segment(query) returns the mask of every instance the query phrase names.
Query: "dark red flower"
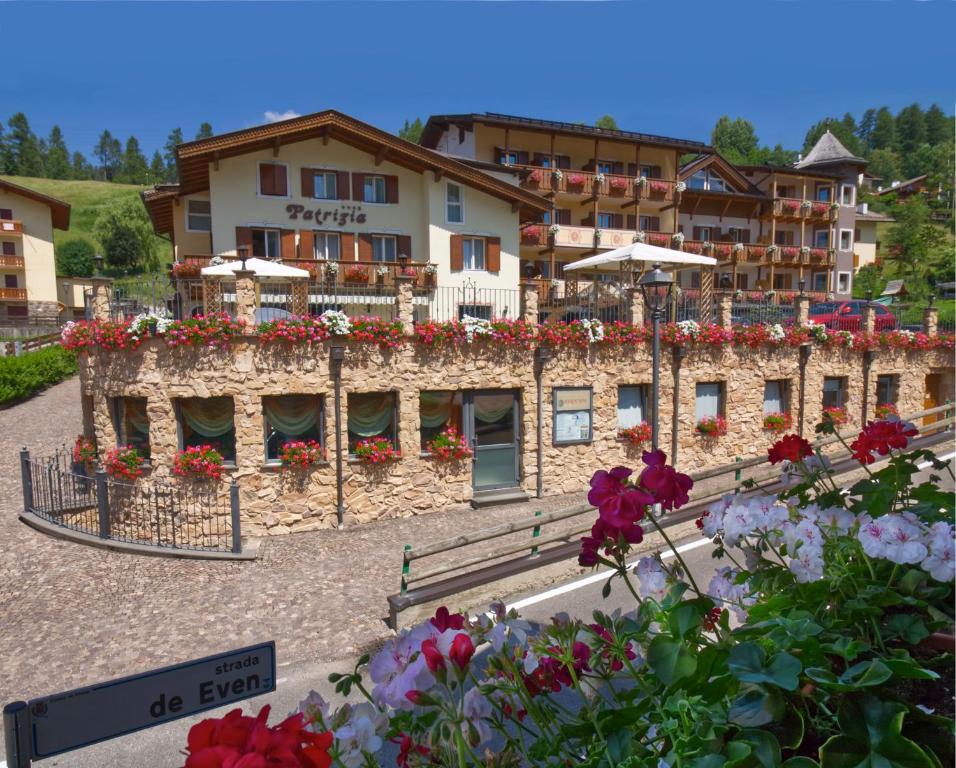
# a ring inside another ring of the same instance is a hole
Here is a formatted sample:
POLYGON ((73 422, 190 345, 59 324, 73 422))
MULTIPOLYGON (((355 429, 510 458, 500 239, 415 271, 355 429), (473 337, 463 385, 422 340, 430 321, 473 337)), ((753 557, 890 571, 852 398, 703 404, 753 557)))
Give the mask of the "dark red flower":
POLYGON ((421 650, 429 670, 433 673, 445 668, 445 661, 443 656, 437 647, 437 641, 433 638, 429 638, 422 642, 421 650))
POLYGON ((590 482, 591 489, 588 495, 588 501, 599 509, 600 516, 608 525, 617 528, 626 528, 644 517, 646 506, 654 501, 648 494, 635 487, 626 484, 626 480, 633 471, 623 467, 616 467, 610 471, 600 470, 593 475, 590 482))
POLYGON ((444 605, 438 608, 434 617, 430 619, 430 623, 441 633, 448 629, 453 629, 460 630, 464 628, 465 616, 460 613, 451 614, 444 605))
POLYGON ((663 509, 677 509, 689 501, 688 491, 693 487, 693 481, 689 476, 678 472, 673 467, 666 464, 666 455, 661 449, 650 452, 644 452, 642 457, 646 466, 640 476, 640 485, 653 495, 653 502, 659 503, 663 509))
POLYGON ((910 438, 918 435, 918 430, 913 426, 899 420, 869 421, 858 437, 850 445, 853 457, 865 465, 875 462, 874 453, 884 456, 888 455, 891 449, 901 450, 906 448, 910 438))
POLYGON ((391 741, 399 745, 399 753, 396 758, 397 768, 408 768, 410 754, 416 753, 422 756, 426 756, 430 754, 430 750, 423 745, 415 744, 411 737, 405 733, 400 733, 399 736, 392 738, 391 741))
POLYGON ((467 633, 462 632, 456 635, 452 643, 448 654, 449 658, 459 669, 463 669, 467 666, 475 651, 475 647, 470 637, 467 633))
POLYGON ((776 464, 784 461, 797 462, 813 455, 813 450, 810 442, 796 434, 793 434, 785 436, 776 442, 768 451, 768 458, 771 464, 776 464))

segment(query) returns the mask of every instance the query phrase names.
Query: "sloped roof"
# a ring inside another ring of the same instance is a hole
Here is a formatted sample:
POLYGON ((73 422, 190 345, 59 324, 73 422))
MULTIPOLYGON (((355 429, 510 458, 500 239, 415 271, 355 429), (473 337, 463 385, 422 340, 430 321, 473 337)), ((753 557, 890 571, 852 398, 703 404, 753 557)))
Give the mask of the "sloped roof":
POLYGON ((899 183, 883 189, 875 193, 880 196, 899 191, 911 185, 926 181, 928 175, 925 174, 900 182, 899 183))
POLYGON ((846 149, 833 133, 827 130, 817 141, 806 157, 796 163, 793 167, 800 168, 821 164, 844 162, 851 162, 865 164, 867 161, 854 155, 846 149))
MULTIPOLYGON (((700 155, 679 168, 678 179, 684 181, 702 169, 713 166, 719 171, 719 175, 737 189, 732 192, 704 192, 704 194, 727 195, 747 195, 766 199, 767 195, 758 188, 733 165, 717 152, 700 155)), ((688 188, 685 193, 699 193, 703 191, 688 188)))
POLYGON ((180 188, 178 184, 163 184, 142 191, 140 195, 154 228, 157 233, 173 232, 173 203, 180 193, 180 188))
POLYGON ((0 188, 10 192, 46 205, 51 209, 52 223, 54 227, 65 231, 69 229, 70 215, 71 208, 70 204, 58 199, 0 178, 0 188))

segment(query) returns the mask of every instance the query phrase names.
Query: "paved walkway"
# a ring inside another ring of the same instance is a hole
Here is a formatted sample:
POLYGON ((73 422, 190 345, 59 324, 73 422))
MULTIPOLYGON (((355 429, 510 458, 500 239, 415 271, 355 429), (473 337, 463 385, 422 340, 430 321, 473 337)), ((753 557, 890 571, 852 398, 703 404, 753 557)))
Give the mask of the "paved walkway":
POLYGON ((386 595, 398 588, 402 543, 435 541, 504 521, 527 519, 535 508, 555 509, 581 502, 582 496, 569 496, 538 503, 475 511, 440 512, 414 518, 387 520, 342 531, 331 530, 264 539, 258 561, 244 563, 200 561, 121 554, 59 540, 35 531, 16 519, 22 501, 17 453, 21 445, 40 455, 73 438, 81 429, 79 386, 76 378, 52 388, 25 403, 0 412, 0 667, 0 703, 86 684, 256 642, 275 639, 281 661, 332 661, 357 655, 388 637, 386 595))

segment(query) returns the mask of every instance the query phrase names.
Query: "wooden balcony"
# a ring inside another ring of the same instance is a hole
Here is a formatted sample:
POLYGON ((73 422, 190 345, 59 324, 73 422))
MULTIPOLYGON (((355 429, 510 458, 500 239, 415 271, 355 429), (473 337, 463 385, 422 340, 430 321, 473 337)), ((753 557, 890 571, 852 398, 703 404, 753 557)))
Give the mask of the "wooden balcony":
POLYGON ((0 221, 0 236, 22 236, 23 232, 23 226, 21 220, 12 220, 4 219, 0 221))
POLYGON ((27 301, 27 290, 24 288, 0 288, 0 301, 27 301))
POLYGON ((831 222, 836 220, 837 210, 831 207, 830 202, 820 201, 808 201, 792 198, 776 198, 771 209, 772 215, 776 218, 791 221, 831 222))
POLYGON ((660 179, 649 179, 643 182, 637 177, 618 174, 598 174, 586 171, 570 170, 555 171, 555 169, 532 166, 522 166, 523 172, 519 186, 539 194, 562 194, 579 195, 585 197, 605 197, 629 200, 638 199, 642 200, 668 202, 673 201, 675 194, 675 181, 660 179))
POLYGON ((5 269, 24 269, 24 260, 22 256, 0 255, 0 268, 5 269))
MULTIPOLYGON (((559 225, 552 230, 551 225, 540 223, 523 226, 520 235, 520 245, 526 247, 539 247, 599 249, 614 249, 629 245, 634 242, 636 231, 629 229, 614 229, 606 228, 598 229, 588 226, 559 225)), ((645 235, 647 243, 671 248, 673 236, 669 233, 650 232, 645 235)))

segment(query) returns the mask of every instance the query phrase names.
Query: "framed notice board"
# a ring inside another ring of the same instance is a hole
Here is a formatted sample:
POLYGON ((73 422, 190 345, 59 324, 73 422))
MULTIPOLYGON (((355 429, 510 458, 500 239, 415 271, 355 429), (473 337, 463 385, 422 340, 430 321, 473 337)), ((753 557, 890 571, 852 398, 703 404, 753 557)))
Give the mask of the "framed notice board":
POLYGON ((553 387, 552 392, 553 414, 553 445, 561 445, 590 443, 592 439, 592 427, 593 395, 591 387, 553 387))

